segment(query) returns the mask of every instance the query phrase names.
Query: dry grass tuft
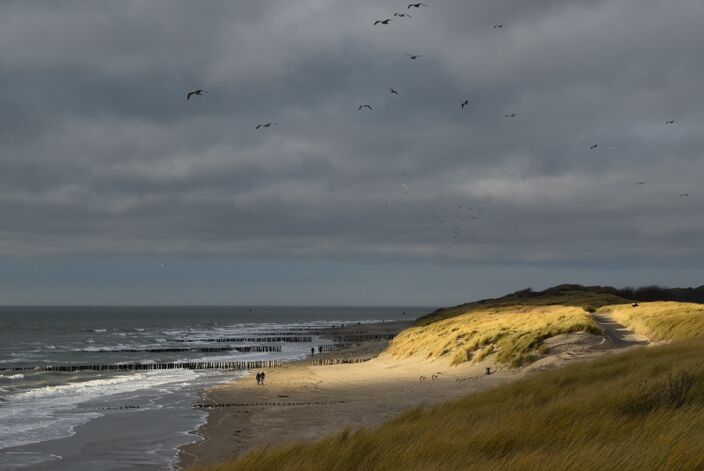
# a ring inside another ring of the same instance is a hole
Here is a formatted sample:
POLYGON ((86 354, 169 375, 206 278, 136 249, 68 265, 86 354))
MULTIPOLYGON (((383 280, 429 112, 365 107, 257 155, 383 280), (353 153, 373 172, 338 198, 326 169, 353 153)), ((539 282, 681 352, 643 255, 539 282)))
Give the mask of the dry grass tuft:
POLYGON ((654 340, 677 340, 704 337, 704 305, 691 303, 669 302, 650 302, 641 304, 635 308, 629 304, 625 305, 605 306, 600 309, 605 312, 609 312, 615 320, 627 326, 635 332, 646 336, 654 340))
POLYGON ((632 351, 538 375, 429 409, 415 408, 375 430, 346 431, 312 444, 293 445, 255 451, 237 461, 212 468, 217 471, 300 470, 488 470, 536 470, 541 469, 618 470, 704 469, 704 367, 704 341, 697 340, 632 351))

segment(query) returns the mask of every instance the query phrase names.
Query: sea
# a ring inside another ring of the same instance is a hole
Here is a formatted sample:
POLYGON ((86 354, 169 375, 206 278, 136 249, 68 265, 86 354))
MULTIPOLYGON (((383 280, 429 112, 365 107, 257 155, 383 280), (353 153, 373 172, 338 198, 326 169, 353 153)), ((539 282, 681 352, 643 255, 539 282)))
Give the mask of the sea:
POLYGON ((429 312, 429 308, 407 307, 247 307, 238 306, 198 307, 189 306, 128 307, 81 306, 77 307, 0 307, 0 470, 177 470, 177 453, 180 446, 200 440, 196 431, 206 420, 207 411, 194 407, 205 388, 237 379, 255 372, 213 368, 207 369, 174 368, 132 371, 107 370, 47 371, 47 367, 70 369, 74 365, 178 364, 186 362, 222 362, 268 360, 290 361, 307 357, 311 349, 331 342, 314 335, 306 342, 266 342, 262 339, 318 329, 343 324, 377 322, 403 319, 411 320, 429 312), (274 346, 276 351, 246 351, 261 345, 274 346))

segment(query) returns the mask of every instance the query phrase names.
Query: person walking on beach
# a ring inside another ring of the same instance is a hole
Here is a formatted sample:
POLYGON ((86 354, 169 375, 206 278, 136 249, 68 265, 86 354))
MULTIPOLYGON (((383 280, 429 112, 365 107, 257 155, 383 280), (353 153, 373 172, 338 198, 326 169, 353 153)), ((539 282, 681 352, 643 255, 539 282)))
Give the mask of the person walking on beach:
POLYGON ((313 357, 315 353, 315 348, 313 347, 311 347, 311 356, 313 357))
POLYGON ((263 385, 265 380, 265 373, 262 371, 260 374, 260 379, 261 383, 259 383, 263 385))
POLYGON ((258 372, 256 375, 257 384, 260 385, 261 383, 261 373, 258 372))

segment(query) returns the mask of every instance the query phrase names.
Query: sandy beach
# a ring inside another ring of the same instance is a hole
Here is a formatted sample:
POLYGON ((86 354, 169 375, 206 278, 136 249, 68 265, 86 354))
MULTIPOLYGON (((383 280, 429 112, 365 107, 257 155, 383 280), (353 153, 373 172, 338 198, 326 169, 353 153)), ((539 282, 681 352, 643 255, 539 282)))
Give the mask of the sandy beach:
MULTIPOLYGON (((502 384, 517 375, 517 370, 502 369, 487 377, 485 367, 495 367, 492 363, 451 367, 447 361, 400 360, 382 352, 389 341, 371 341, 360 343, 338 352, 314 355, 315 360, 377 357, 363 363, 317 366, 309 359, 266 371, 266 385, 258 385, 253 373, 243 379, 205 391, 202 404, 221 407, 211 407, 207 424, 198 431, 205 440, 182 448, 180 455, 180 466, 185 469, 221 462, 240 455, 255 448, 292 442, 313 440, 349 427, 374 427, 392 418, 410 407, 421 405, 432 405, 463 396, 471 392, 502 384)), ((397 332, 410 324, 406 322, 364 325, 369 335, 397 332)), ((335 334, 353 334, 357 326, 350 326, 335 334)))
MULTIPOLYGON (((179 465, 182 469, 197 468, 231 459, 256 448, 317 439, 350 427, 375 427, 414 406, 430 406, 503 384, 516 378, 642 344, 643 339, 626 337, 617 343, 605 328, 605 336, 582 333, 555 336, 546 342, 551 353, 524 369, 513 369, 496 365, 491 357, 478 364, 466 363, 454 367, 447 360, 398 359, 383 351, 389 341, 373 341, 361 342, 341 351, 321 355, 266 371, 266 384, 258 386, 253 373, 242 379, 205 391, 202 404, 209 407, 210 414, 207 423, 196 432, 203 437, 203 441, 180 448, 179 465), (375 357, 362 363, 315 366, 312 360, 366 358, 375 357), (487 366, 493 374, 486 375, 487 366)), ((408 321, 363 326, 368 336, 395 333, 410 325, 408 321)), ((359 326, 347 326, 342 330, 331 331, 327 336, 353 335, 359 326)))

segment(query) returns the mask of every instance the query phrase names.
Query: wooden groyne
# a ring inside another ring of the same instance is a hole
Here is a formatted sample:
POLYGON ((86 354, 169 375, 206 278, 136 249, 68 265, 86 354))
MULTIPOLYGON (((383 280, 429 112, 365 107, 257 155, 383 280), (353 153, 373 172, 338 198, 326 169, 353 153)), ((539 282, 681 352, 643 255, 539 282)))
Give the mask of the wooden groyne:
POLYGON ((346 403, 348 401, 340 400, 326 400, 322 401, 291 402, 256 402, 234 403, 196 403, 192 406, 195 408, 202 408, 209 409, 214 408, 237 407, 259 407, 274 406, 278 407, 289 406, 320 405, 330 405, 346 403))
POLYGON ((179 339, 175 340, 176 342, 187 343, 193 343, 197 342, 208 343, 284 343, 308 343, 312 342, 312 336, 264 336, 262 337, 238 337, 216 338, 199 338, 179 339))
POLYGON ((152 363, 129 363, 107 364, 75 365, 37 366, 0 368, 1 372, 67 372, 90 371, 145 371, 160 370, 181 369, 200 370, 204 369, 243 370, 270 368, 280 367, 283 363, 279 360, 258 360, 256 361, 230 361, 208 362, 174 362, 152 363))
POLYGON ((318 347, 318 351, 322 353, 323 352, 331 352, 339 350, 346 348, 350 348, 352 345, 352 343, 336 343, 334 344, 329 344, 321 345, 318 347))
POLYGON ((366 362, 371 360, 375 357, 367 357, 363 358, 356 358, 320 359, 316 359, 312 361, 312 366, 324 366, 346 364, 353 364, 366 362))
POLYGON ((334 336, 332 340, 336 343, 340 343, 349 342, 356 343, 368 341, 381 340, 390 340, 394 338, 397 334, 384 334, 364 335, 354 334, 352 335, 348 335, 334 336))
POLYGON ((264 332, 256 332, 252 335, 263 336, 287 336, 312 335, 318 336, 323 335, 345 334, 349 335, 358 334, 367 334, 369 330, 346 331, 338 329, 328 328, 322 329, 309 329, 297 331, 264 332))
POLYGON ((207 353, 230 352, 236 351, 241 353, 264 352, 282 352, 282 345, 261 345, 258 346, 224 347, 185 347, 181 348, 175 347, 171 347, 139 349, 128 349, 130 348, 119 349, 82 350, 85 352, 98 353, 163 353, 196 352, 207 353))

